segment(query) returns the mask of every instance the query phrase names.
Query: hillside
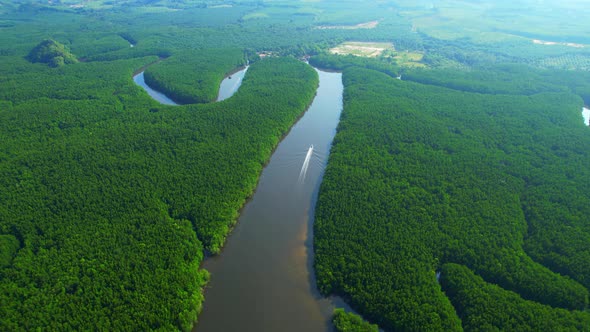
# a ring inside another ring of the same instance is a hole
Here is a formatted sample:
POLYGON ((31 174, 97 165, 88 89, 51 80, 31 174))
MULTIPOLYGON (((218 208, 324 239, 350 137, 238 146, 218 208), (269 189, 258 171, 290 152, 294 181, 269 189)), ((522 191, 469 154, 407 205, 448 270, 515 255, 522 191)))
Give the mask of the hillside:
POLYGON ((68 64, 78 63, 78 61, 74 55, 62 44, 52 39, 46 39, 33 48, 26 58, 33 63, 43 63, 53 67, 59 67, 68 64))

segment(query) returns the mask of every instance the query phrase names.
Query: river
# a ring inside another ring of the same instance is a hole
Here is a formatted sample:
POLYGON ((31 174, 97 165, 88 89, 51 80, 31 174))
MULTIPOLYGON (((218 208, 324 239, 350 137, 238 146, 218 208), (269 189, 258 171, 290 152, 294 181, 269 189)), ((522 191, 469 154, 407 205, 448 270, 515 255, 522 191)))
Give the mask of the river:
POLYGON ((319 71, 320 83, 315 99, 308 110, 279 145, 261 175, 256 192, 243 209, 236 227, 228 238, 225 246, 220 255, 207 259, 202 266, 211 273, 211 280, 205 291, 205 303, 196 328, 198 332, 217 331, 327 331, 330 327, 330 319, 334 306, 344 306, 338 298, 322 298, 316 289, 312 265, 312 221, 317 194, 342 107, 342 85, 341 74, 319 71), (314 147, 304 179, 300 180, 301 170, 311 144, 314 147))
MULTIPOLYGON (((234 72, 230 75, 226 76, 220 84, 218 97, 216 101, 221 101, 230 97, 237 91, 248 68, 247 66, 234 72)), ((175 102, 164 94, 149 87, 146 83, 144 77, 144 71, 142 71, 133 76, 134 82, 141 87, 154 99, 164 105, 180 105, 175 102)))

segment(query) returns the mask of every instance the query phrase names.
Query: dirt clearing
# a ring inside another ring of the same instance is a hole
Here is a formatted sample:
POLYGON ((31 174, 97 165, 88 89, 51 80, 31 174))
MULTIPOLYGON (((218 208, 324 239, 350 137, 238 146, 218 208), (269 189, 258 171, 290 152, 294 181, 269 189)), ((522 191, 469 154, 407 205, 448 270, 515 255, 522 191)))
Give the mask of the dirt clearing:
POLYGON ((367 57, 376 57, 382 54, 387 50, 394 50, 394 46, 393 43, 385 43, 363 42, 345 42, 329 50, 333 54, 346 55, 350 54, 358 56, 367 57))

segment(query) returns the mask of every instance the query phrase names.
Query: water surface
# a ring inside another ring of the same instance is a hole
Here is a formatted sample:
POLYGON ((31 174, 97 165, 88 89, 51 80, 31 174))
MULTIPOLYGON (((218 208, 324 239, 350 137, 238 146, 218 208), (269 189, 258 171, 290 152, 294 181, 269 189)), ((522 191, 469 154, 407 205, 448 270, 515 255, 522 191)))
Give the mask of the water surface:
POLYGON ((166 105, 179 105, 167 96, 160 92, 153 89, 146 84, 144 77, 144 71, 142 71, 134 76, 133 75, 133 79, 136 84, 140 86, 154 99, 160 103, 166 105))
POLYGON ((311 264, 312 220, 317 193, 341 111, 343 86, 340 73, 318 71, 320 79, 320 85, 312 105, 277 148, 261 175, 256 193, 243 209, 237 225, 228 239, 221 254, 206 260, 203 267, 211 272, 211 280, 205 291, 204 307, 195 330, 200 332, 217 331, 327 331, 330 327, 330 321, 334 305, 343 306, 338 298, 322 298, 317 292, 311 264), (314 149, 304 178, 300 180, 301 169, 312 144, 314 149))
POLYGON ((221 101, 226 99, 230 97, 237 91, 240 86, 248 68, 247 66, 231 74, 224 78, 220 85, 219 92, 218 96, 216 101, 221 101))

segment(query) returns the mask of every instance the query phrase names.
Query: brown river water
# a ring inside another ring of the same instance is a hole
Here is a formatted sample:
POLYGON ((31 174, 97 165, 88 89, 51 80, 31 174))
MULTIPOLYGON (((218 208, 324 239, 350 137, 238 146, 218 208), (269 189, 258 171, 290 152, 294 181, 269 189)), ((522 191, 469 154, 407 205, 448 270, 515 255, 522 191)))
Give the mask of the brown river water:
POLYGON ((340 73, 318 71, 320 82, 315 99, 308 110, 279 145, 262 173, 256 192, 243 209, 237 225, 229 237, 221 254, 206 260, 202 266, 211 273, 211 280, 205 291, 205 303, 195 330, 200 332, 215 331, 327 331, 331 329, 330 320, 334 306, 344 306, 339 298, 324 298, 317 292, 312 266, 312 227, 314 208, 319 187, 342 108, 342 78, 340 73), (306 173, 301 170, 307 157, 308 161, 306 173))

